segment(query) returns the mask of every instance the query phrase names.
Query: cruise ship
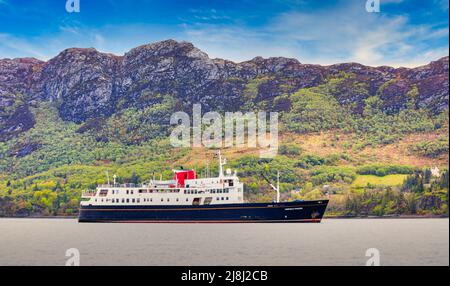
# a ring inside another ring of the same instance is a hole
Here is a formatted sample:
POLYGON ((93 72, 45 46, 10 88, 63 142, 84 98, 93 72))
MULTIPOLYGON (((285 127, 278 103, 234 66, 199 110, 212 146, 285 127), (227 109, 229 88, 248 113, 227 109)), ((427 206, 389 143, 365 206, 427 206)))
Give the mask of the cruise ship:
POLYGON ((224 170, 226 162, 218 151, 219 173, 217 177, 197 178, 195 170, 174 170, 174 176, 172 180, 151 180, 147 183, 138 185, 132 184, 116 184, 116 176, 112 184, 100 185, 94 190, 87 190, 82 193, 82 199, 80 205, 79 222, 87 223, 101 222, 144 223, 272 223, 320 223, 329 201, 327 200, 280 202, 280 194, 279 179, 276 185, 270 185, 277 193, 276 201, 261 203, 246 203, 244 195, 244 185, 240 181, 236 172, 229 169, 224 170))

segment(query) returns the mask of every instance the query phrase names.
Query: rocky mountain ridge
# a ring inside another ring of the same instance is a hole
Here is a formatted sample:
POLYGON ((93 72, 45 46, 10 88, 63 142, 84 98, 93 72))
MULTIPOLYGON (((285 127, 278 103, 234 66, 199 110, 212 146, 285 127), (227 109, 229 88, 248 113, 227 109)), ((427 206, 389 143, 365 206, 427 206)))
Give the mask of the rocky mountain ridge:
POLYGON ((77 48, 66 49, 54 58, 46 62, 30 58, 0 59, 0 140, 4 140, 32 127, 35 121, 27 106, 40 101, 48 101, 55 104, 64 120, 80 123, 96 117, 108 117, 116 112, 128 107, 144 108, 159 102, 161 95, 170 95, 178 102, 181 109, 190 109, 193 103, 202 103, 204 110, 234 111, 242 109, 248 99, 248 85, 256 86, 257 91, 251 99, 256 102, 267 102, 266 106, 273 107, 274 99, 281 95, 294 93, 300 89, 321 85, 331 78, 343 78, 336 89, 330 93, 343 105, 351 105, 355 112, 361 112, 365 98, 376 95, 383 100, 383 111, 397 112, 405 107, 410 97, 414 96, 416 106, 435 114, 448 110, 449 78, 449 58, 445 57, 424 66, 413 68, 370 67, 355 63, 348 63, 326 66, 303 64, 297 60, 279 57, 266 59, 257 57, 249 61, 238 63, 221 59, 213 59, 190 43, 168 40, 134 48, 122 56, 102 53, 92 48, 85 49, 77 48))

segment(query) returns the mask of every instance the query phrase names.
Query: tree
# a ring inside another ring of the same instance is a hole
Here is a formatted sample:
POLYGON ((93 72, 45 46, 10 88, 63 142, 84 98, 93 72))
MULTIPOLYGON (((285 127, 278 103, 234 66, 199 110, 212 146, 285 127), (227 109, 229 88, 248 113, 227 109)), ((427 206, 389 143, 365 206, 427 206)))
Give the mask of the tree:
POLYGON ((134 172, 133 172, 131 177, 130 179, 130 183, 135 184, 135 185, 140 183, 140 176, 139 176, 134 172))
POLYGON ((425 184, 429 184, 431 179, 432 174, 431 170, 427 168, 424 172, 424 178, 423 180, 425 184))

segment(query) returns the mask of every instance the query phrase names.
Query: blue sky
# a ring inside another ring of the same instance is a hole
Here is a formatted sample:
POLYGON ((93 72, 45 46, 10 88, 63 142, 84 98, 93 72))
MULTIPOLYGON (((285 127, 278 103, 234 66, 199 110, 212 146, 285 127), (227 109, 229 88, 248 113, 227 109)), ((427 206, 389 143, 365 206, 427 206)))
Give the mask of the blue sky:
POLYGON ((239 62, 259 56, 267 57, 274 56, 293 57, 304 63, 321 64, 330 64, 342 62, 358 62, 369 65, 418 66, 448 55, 449 41, 449 0, 381 0, 381 13, 367 13, 365 6, 366 0, 240 0, 215 1, 129 0, 80 0, 81 13, 66 13, 64 0, 0 0, 0 58, 33 57, 45 60, 52 58, 65 48, 74 47, 94 47, 98 50, 121 55, 136 46, 170 38, 182 41, 189 41, 213 58, 224 58, 239 62))

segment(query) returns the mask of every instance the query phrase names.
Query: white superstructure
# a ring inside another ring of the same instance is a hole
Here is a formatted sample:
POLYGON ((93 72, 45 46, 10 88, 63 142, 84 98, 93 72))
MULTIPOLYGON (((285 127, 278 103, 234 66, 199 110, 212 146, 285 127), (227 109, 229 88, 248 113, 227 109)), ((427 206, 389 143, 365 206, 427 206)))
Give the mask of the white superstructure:
POLYGON ((219 151, 219 177, 197 178, 195 170, 174 170, 175 174, 173 180, 152 180, 146 184, 139 185, 129 184, 116 184, 115 175, 113 184, 99 185, 96 190, 83 191, 81 206, 97 205, 99 206, 144 205, 154 206, 171 205, 192 205, 196 206, 201 205, 236 204, 244 203, 244 198, 243 185, 239 180, 236 173, 228 169, 225 173, 223 167, 227 161, 222 159, 219 151))

